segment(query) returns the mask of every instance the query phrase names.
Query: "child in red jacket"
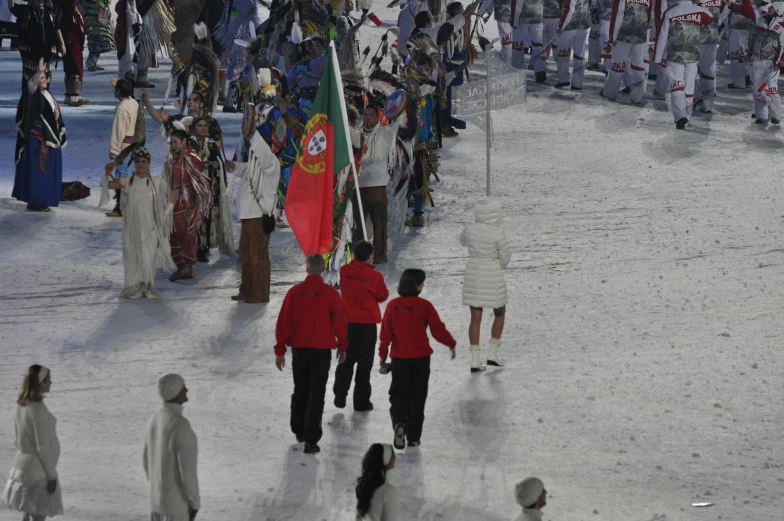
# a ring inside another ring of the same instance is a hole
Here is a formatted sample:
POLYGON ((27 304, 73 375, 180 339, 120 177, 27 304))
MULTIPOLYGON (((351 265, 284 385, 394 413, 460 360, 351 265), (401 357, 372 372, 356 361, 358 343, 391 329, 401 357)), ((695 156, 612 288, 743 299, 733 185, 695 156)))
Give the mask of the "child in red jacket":
POLYGON ((392 382, 390 388, 390 412, 394 429, 394 446, 398 449, 405 448, 407 438, 409 447, 419 447, 422 432, 430 372, 430 355, 434 352, 430 346, 427 331, 429 326, 434 339, 451 348, 451 359, 455 359, 456 342, 446 328, 432 304, 419 296, 424 286, 426 276, 424 271, 417 269, 405 269, 398 284, 399 297, 389 302, 384 314, 380 335, 379 357, 383 368, 388 354, 392 359, 392 382))
POLYGON ((342 298, 346 308, 348 323, 347 333, 348 344, 345 362, 336 368, 333 390, 335 396, 334 403, 337 408, 344 408, 356 365, 355 384, 353 394, 354 412, 366 412, 374 409, 374 405, 370 400, 372 388, 370 380, 377 337, 377 326, 381 321, 380 303, 388 300, 389 292, 382 274, 375 270, 373 263, 374 257, 374 245, 366 241, 358 241, 354 250, 355 259, 340 268, 340 281, 342 298))

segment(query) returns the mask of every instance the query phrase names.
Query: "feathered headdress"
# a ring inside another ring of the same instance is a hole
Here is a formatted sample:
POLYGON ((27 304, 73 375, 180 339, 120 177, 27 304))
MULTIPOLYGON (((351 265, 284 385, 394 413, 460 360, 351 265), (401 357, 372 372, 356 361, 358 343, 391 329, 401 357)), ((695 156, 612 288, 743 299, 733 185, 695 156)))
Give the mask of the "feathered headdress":
POLYGON ((411 37, 406 41, 409 57, 406 66, 406 73, 408 76, 421 81, 427 79, 432 72, 437 69, 439 63, 441 58, 441 52, 439 48, 428 35, 421 33, 411 37))

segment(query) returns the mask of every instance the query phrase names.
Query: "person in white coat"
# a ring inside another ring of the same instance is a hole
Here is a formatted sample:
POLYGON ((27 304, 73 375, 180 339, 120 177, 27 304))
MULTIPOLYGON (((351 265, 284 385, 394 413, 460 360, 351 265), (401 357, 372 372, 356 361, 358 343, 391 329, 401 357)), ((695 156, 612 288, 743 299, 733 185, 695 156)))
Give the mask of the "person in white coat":
MULTIPOLYGON (((235 301, 241 300, 247 303, 269 303, 270 294, 271 264, 269 254, 269 245, 272 232, 275 228, 274 212, 277 199, 277 192, 280 173, 280 163, 260 134, 256 131, 255 114, 244 123, 244 141, 237 150, 236 157, 239 162, 227 161, 226 166, 229 171, 242 179, 237 205, 238 216, 241 222, 239 258, 242 269, 241 283, 238 294, 230 298, 235 301)), ((281 104, 281 113, 285 114, 288 106, 281 104)), ((251 107, 251 113, 255 113, 255 109, 251 107)))
POLYGON ((197 473, 197 438, 189 422, 182 414, 183 404, 188 401, 187 394, 188 390, 182 377, 175 374, 166 374, 158 380, 158 392, 164 402, 162 406, 150 419, 147 431, 143 457, 143 466, 149 483, 150 491, 151 521, 193 521, 200 507, 200 500, 197 473))
POLYGON ((542 508, 547 504, 546 499, 547 492, 542 481, 538 478, 534 477, 528 477, 515 485, 515 497, 516 501, 523 509, 522 513, 516 518, 516 521, 542 521, 542 508))
POLYGON ((392 445, 375 443, 370 447, 363 459, 362 466, 362 475, 358 479, 355 491, 358 502, 356 519, 366 521, 397 521, 398 517, 399 502, 397 489, 387 481, 387 472, 395 467, 395 454, 392 445))
POLYGON ((487 363, 499 367, 504 365, 499 357, 507 299, 507 292, 503 271, 511 260, 511 254, 506 237, 501 226, 501 207, 499 202, 491 199, 482 199, 475 206, 475 223, 466 225, 460 237, 460 243, 468 248, 470 257, 466 265, 463 286, 463 305, 469 306, 471 318, 469 329, 470 350, 472 354, 471 372, 485 371, 486 367, 481 361, 480 328, 484 308, 492 308, 494 313, 487 363))
POLYGON ((43 394, 48 393, 52 383, 50 370, 42 365, 33 365, 28 368, 19 394, 15 416, 15 446, 17 451, 10 475, 3 494, 3 501, 8 507, 23 512, 22 521, 43 521, 45 518, 63 514, 63 508, 60 485, 56 469, 60 453, 60 447, 56 432, 56 420, 43 403, 43 394))

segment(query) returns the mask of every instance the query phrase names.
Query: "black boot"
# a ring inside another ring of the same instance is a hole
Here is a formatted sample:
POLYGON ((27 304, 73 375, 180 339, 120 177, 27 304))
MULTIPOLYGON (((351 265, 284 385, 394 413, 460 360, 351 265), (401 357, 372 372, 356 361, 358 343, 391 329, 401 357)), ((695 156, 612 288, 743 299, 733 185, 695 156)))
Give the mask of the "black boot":
POLYGON ((536 72, 535 75, 535 82, 540 84, 546 82, 546 73, 547 72, 544 71, 540 72, 536 72))
POLYGON ((687 122, 688 124, 688 119, 684 117, 685 118, 680 118, 676 123, 676 129, 680 129, 681 130, 685 129, 687 122))

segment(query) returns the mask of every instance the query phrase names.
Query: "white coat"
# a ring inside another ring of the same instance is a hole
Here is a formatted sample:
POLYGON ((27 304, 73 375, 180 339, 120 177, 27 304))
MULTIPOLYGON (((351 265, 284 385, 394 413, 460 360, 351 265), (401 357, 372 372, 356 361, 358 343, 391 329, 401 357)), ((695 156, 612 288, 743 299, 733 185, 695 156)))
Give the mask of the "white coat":
POLYGON ((197 438, 188 421, 182 414, 182 406, 166 402, 152 417, 149 423, 143 458, 144 469, 149 482, 151 512, 171 516, 175 518, 188 517, 189 509, 200 510, 200 500, 197 473, 197 438))
MULTIPOLYGON (((249 154, 247 162, 237 163, 231 173, 238 177, 242 178, 242 183, 237 201, 238 215, 239 220, 259 218, 265 215, 269 216, 273 214, 277 200, 277 191, 280 175, 280 163, 261 136, 255 131, 250 141, 249 154)), ((237 148, 237 155, 239 158, 241 148, 237 148)))
POLYGON ((463 285, 463 305, 481 308, 499 308, 507 304, 507 293, 503 270, 510 263, 511 255, 507 240, 501 226, 501 206, 496 200, 484 199, 477 203, 475 209, 476 223, 466 225, 460 237, 460 243, 468 248, 470 257, 466 266, 463 285))
POLYGON ((382 486, 375 490, 367 513, 362 519, 365 521, 397 521, 398 517, 399 502, 397 489, 389 482, 385 482, 382 486))
POLYGON ((64 514, 59 479, 55 492, 50 495, 47 490, 47 481, 58 479, 56 468, 60 453, 60 447, 56 432, 56 420, 43 403, 30 401, 27 406, 17 406, 15 414, 15 445, 17 452, 10 475, 3 494, 3 501, 11 508, 30 514, 50 517, 64 514))

